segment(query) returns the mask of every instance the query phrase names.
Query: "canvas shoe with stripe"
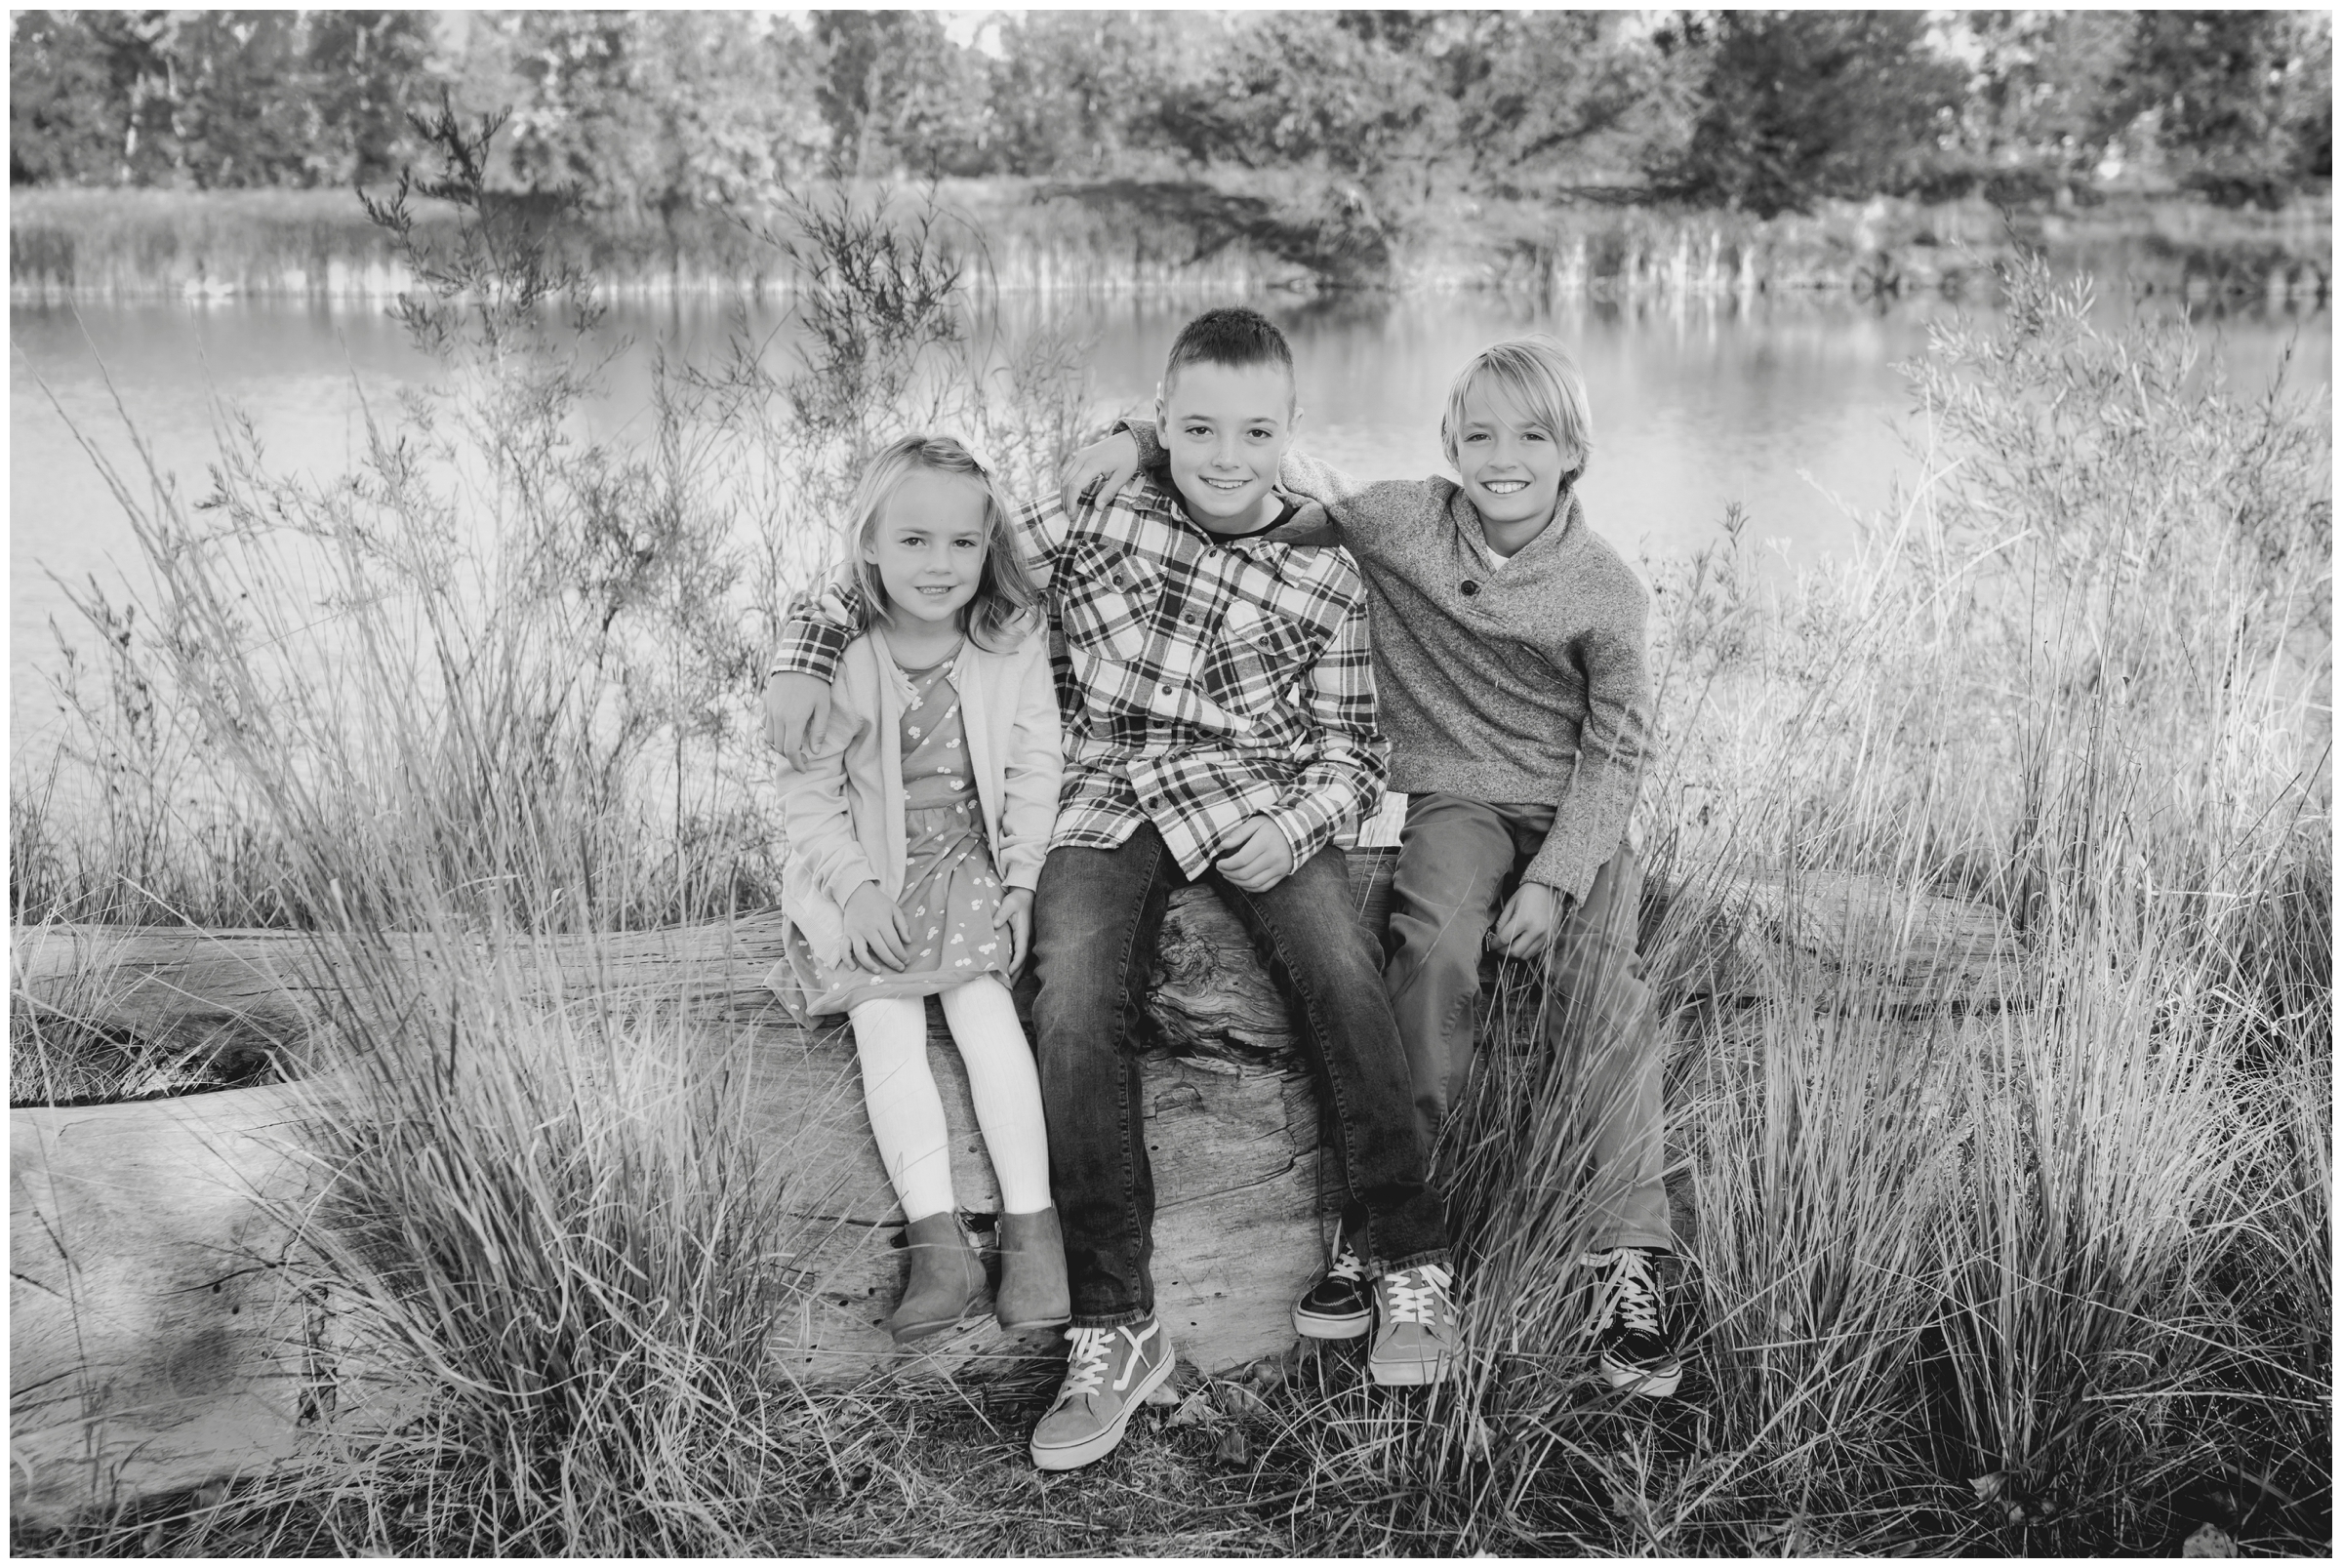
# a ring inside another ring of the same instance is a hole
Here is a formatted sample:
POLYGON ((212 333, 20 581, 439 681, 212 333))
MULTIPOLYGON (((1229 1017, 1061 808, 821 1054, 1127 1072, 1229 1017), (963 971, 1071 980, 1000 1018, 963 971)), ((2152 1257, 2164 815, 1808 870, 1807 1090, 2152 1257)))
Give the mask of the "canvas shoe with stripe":
POLYGON ((1458 1325, 1449 1290, 1450 1274, 1439 1265, 1421 1265, 1411 1268, 1388 1270, 1373 1282, 1373 1300, 1377 1322, 1367 1360, 1372 1382, 1386 1386, 1427 1385, 1446 1380, 1454 1369, 1458 1325))
POLYGON ((1681 1364, 1666 1328, 1661 1289, 1650 1268, 1650 1254, 1645 1249, 1626 1247, 1586 1255, 1584 1261, 1597 1272, 1594 1323, 1595 1346, 1602 1374, 1611 1388, 1648 1397, 1667 1397, 1676 1392, 1681 1379, 1681 1364))
POLYGON ((1074 1327, 1066 1332, 1070 1345, 1066 1374, 1055 1401, 1035 1427, 1029 1447, 1033 1464, 1042 1470, 1067 1470, 1090 1464, 1111 1452, 1121 1441, 1131 1418, 1151 1392, 1168 1379, 1176 1364, 1172 1345, 1153 1315, 1140 1323, 1109 1329, 1074 1327))
POLYGON ((1300 1336, 1324 1340, 1352 1340, 1367 1335, 1373 1320, 1373 1304, 1365 1267, 1345 1227, 1337 1230, 1333 1260, 1324 1273, 1292 1307, 1293 1325, 1300 1336))

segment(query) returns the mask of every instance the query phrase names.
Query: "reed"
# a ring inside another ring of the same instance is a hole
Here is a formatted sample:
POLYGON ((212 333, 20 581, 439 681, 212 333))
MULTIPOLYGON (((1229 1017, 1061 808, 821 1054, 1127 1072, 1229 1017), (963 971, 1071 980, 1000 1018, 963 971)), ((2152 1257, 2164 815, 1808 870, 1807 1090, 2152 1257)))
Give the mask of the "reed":
POLYGON ((1731 872, 1861 870, 1991 903, 2024 935, 2026 978, 1962 1014, 1904 1019, 1861 987, 1719 1009, 1663 992, 1683 1261, 1676 1307, 1690 1370, 1682 1399, 1647 1404, 1602 1393, 1586 1361, 1583 1203, 1588 1119, 1564 1062, 1508 1047, 1538 1003, 1515 977, 1495 1000, 1486 1063, 1441 1152, 1464 1250, 1469 1349, 1453 1386, 1377 1391, 1348 1351, 1312 1353, 1174 1426, 1149 1418, 1101 1473, 1038 1484, 1013 1453, 1032 1410, 793 1391, 760 1372, 769 1191, 721 1116, 723 1086, 655 1013, 536 1003, 525 934, 698 916, 771 898, 773 841, 746 703, 769 618, 827 557, 826 506, 888 424, 948 417, 1004 437, 1024 485, 1043 483, 1079 421, 1070 348, 976 342, 960 311, 967 263, 900 219, 839 196, 802 208, 787 237, 813 290, 806 356, 777 373, 753 351, 666 384, 657 440, 630 454, 572 445, 562 416, 592 365, 542 321, 571 282, 548 253, 498 247, 495 210, 472 210, 481 246, 417 256, 414 323, 451 366, 445 401, 383 421, 357 482, 321 494, 231 453, 209 506, 181 509, 141 475, 118 476, 163 594, 93 671, 79 752, 13 804, 12 897, 20 919, 244 898, 362 955, 383 925, 496 937, 436 994, 398 994, 400 1030, 342 1019, 325 1049, 370 1111, 332 1123, 347 1246, 319 1275, 441 1391, 337 1470, 251 1485, 190 1509, 31 1546, 494 1551, 871 1550, 916 1540, 968 1550, 2160 1551, 2212 1512, 2255 1548, 2312 1550, 2330 1533, 2330 436, 2323 407, 2229 396, 2183 323, 2093 329, 2085 292, 2018 266, 2002 327, 1944 329, 1914 375, 1927 417, 1918 483, 1838 566, 1798 577, 1761 570, 1743 530, 1658 575, 1654 635, 1660 744, 1641 824, 1667 903, 1644 910, 1651 974, 1692 973, 1731 872), (120 768, 111 795, 67 788, 75 767, 120 768), (177 803, 199 776, 218 787, 199 824, 177 803))
MULTIPOLYGON (((1836 201, 1775 219, 1594 194, 1568 199, 1426 197, 1384 212, 1350 187, 1289 171, 1065 183, 1012 179, 942 181, 924 190, 965 221, 929 236, 982 293, 1239 297, 1326 288, 1500 288, 1577 298, 1726 298, 1766 290, 1849 290, 1866 295, 1991 290, 1994 268, 2026 248, 2132 291, 2317 302, 2330 293, 2330 201, 2303 196, 2278 214, 2222 210, 2191 198, 2116 192, 2086 206, 2052 211, 2000 207, 1985 199, 1836 201)), ((11 298, 21 303, 114 298, 393 299, 413 283, 400 250, 361 216, 346 192, 318 190, 172 191, 27 187, 12 197, 11 298)), ((795 209, 781 191, 745 192, 727 209, 679 208, 658 222, 613 215, 587 218, 545 196, 507 192, 491 198, 535 224, 549 255, 591 273, 604 295, 788 298, 799 281, 781 251, 757 237, 795 209)), ((846 195, 872 202, 888 187, 814 182, 795 194, 816 205, 846 195)), ((444 241, 459 227, 454 209, 419 202, 426 231, 444 241)), ((917 192, 895 189, 897 211, 917 207, 917 192)))

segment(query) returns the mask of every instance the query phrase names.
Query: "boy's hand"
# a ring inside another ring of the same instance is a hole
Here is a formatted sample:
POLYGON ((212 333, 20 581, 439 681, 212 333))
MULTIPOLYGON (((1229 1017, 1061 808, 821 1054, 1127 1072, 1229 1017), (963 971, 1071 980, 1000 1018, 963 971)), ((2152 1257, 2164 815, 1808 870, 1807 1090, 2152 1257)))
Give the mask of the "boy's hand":
POLYGON ((1115 494, 1136 475, 1139 465, 1139 448, 1135 437, 1126 431, 1109 435, 1072 455, 1061 478, 1061 503, 1069 517, 1077 515, 1083 503, 1115 494))
POLYGON ((762 698, 768 739, 800 773, 806 770, 826 735, 830 683, 803 673, 779 672, 769 676, 762 698))
POLYGON ((898 905, 886 898, 875 882, 865 882, 849 898, 842 913, 847 945, 847 952, 855 967, 869 972, 904 969, 910 932, 898 905))
POLYGON ((1511 958, 1531 959, 1544 953, 1558 933, 1566 902, 1551 885, 1523 882, 1507 903, 1491 933, 1490 941, 1511 958))
POLYGON ((1265 817, 1255 816, 1240 825, 1215 867, 1232 883, 1247 893, 1264 893, 1290 875, 1295 868, 1292 850, 1282 831, 1265 817))
POLYGON ((994 930, 1007 929, 1011 948, 1007 968, 1012 975, 1020 970, 1029 949, 1033 893, 1030 889, 1009 888, 1004 893, 992 923, 994 930))

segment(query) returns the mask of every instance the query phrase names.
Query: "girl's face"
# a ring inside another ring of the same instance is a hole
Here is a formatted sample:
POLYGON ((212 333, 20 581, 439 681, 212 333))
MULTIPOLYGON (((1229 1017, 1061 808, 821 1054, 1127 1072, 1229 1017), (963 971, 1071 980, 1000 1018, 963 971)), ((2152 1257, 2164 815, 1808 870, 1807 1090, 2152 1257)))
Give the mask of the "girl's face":
POLYGON ((876 567, 892 612, 924 623, 957 623, 977 591, 987 548, 986 493, 979 485, 957 476, 917 469, 887 497, 862 555, 876 567))
POLYGON ((1516 524, 1549 518, 1555 506, 1561 479, 1577 464, 1578 457, 1553 431, 1523 409, 1509 391, 1482 379, 1467 388, 1463 401, 1463 422, 1455 434, 1457 464, 1467 495, 1486 522, 1516 524))

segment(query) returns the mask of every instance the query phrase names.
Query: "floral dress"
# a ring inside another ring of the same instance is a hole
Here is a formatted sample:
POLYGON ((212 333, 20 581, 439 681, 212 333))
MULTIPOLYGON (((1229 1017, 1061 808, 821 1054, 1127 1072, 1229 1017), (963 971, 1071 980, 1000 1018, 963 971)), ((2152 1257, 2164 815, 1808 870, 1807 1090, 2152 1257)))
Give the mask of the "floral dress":
POLYGON ((988 973, 1009 984, 1009 935, 992 924, 1005 892, 984 837, 983 816, 969 762, 958 694, 948 677, 949 659, 920 670, 903 669, 912 691, 900 724, 906 817, 905 887, 898 902, 911 937, 902 972, 868 972, 850 966, 825 967, 793 927, 787 938, 788 962, 803 989, 807 1013, 839 1014, 866 1000, 889 996, 922 996, 947 990, 988 973))

